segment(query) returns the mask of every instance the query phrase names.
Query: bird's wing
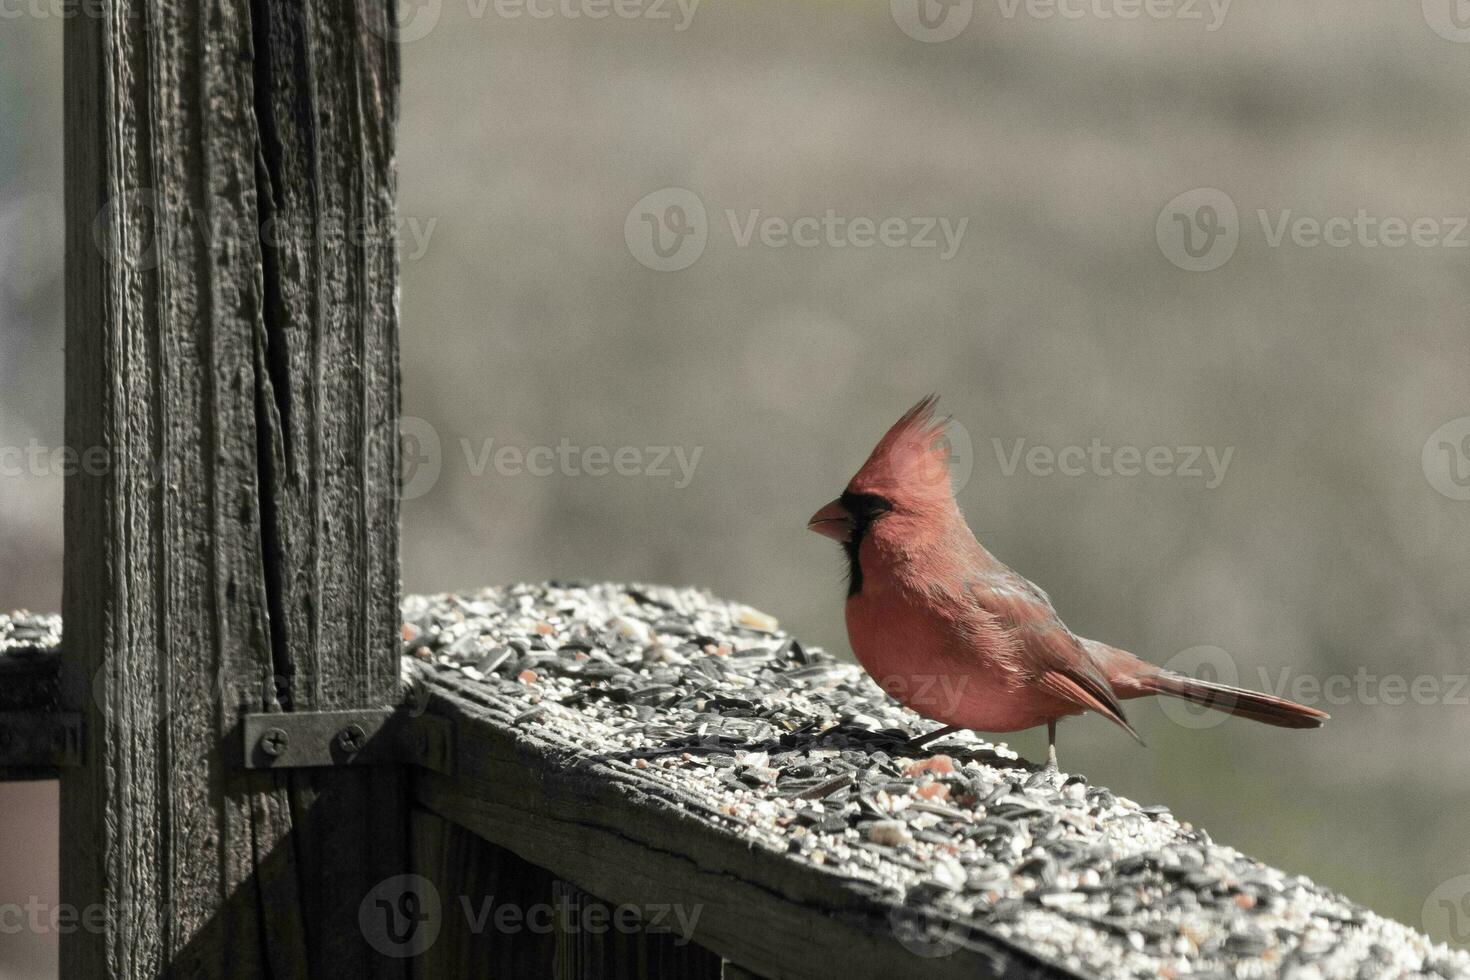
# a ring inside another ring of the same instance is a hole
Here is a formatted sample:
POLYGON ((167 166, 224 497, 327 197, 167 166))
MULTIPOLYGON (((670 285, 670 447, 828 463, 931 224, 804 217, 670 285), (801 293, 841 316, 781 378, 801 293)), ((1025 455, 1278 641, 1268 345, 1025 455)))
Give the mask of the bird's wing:
POLYGON ((969 591, 976 604, 1004 628, 1015 646, 1018 660, 1031 674, 1034 682, 1058 698, 1097 712, 1118 724, 1140 741, 1138 734, 1127 721, 1117 696, 1081 642, 1063 623, 1045 592, 1026 578, 1001 565, 977 576, 971 581, 969 591))

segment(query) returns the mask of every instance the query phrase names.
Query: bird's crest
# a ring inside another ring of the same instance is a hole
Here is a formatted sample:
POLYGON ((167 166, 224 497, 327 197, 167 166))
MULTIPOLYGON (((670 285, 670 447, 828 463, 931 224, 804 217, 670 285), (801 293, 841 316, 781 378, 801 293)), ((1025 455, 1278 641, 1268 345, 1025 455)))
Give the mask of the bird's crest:
POLYGON ((876 493, 888 496, 935 496, 952 497, 949 475, 950 446, 945 432, 950 417, 936 417, 937 395, 929 395, 916 404, 889 429, 848 485, 853 492, 876 493))

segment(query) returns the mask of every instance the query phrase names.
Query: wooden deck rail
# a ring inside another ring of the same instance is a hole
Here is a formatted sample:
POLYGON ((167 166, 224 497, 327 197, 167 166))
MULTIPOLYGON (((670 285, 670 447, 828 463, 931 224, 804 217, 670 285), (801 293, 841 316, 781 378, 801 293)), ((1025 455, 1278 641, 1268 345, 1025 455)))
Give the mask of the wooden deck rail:
MULTIPOLYGON (((1077 776, 1045 773, 972 736, 957 736, 916 755, 900 739, 926 724, 892 703, 865 675, 782 632, 769 616, 692 590, 603 586, 516 586, 469 596, 411 597, 404 603, 405 704, 454 725, 453 765, 448 772, 413 768, 412 867, 373 885, 355 906, 361 940, 389 960, 402 956, 420 976, 884 977, 1235 976, 1463 976, 1470 959, 1303 879, 1252 861, 1156 807, 1141 807, 1077 776)), ((53 630, 21 655, 0 656, 0 676, 37 678, 40 693, 56 659, 53 630)))

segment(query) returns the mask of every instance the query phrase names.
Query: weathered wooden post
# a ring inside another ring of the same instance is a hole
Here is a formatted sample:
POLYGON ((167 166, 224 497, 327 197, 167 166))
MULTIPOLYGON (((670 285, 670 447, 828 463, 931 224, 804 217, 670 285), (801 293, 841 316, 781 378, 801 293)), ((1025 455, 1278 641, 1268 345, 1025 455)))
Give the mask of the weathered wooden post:
MULTIPOLYGON (((402 773, 391 767, 246 771, 246 753, 279 751, 294 727, 269 744, 241 745, 242 713, 378 708, 395 700, 398 656, 397 337, 393 164, 399 69, 387 2, 94 0, 66 22, 67 442, 108 454, 104 473, 69 477, 66 490, 65 706, 84 713, 83 764, 62 775, 62 900, 94 917, 62 940, 63 977, 403 975, 402 961, 382 957, 364 941, 357 906, 374 882, 404 870, 406 849, 402 773)), ((340 743, 348 755, 371 728, 340 743)))

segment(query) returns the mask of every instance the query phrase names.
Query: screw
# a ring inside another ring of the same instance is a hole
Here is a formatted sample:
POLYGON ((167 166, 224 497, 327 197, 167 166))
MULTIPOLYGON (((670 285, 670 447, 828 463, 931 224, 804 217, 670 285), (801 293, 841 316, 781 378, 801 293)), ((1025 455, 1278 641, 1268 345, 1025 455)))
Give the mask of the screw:
POLYGON ((274 727, 263 732, 259 740, 259 748, 268 756, 277 757, 283 754, 289 742, 289 736, 282 728, 274 727))
POLYGON ((337 745, 346 753, 355 753, 362 748, 365 738, 365 733, 361 725, 354 723, 343 728, 336 736, 337 745))

